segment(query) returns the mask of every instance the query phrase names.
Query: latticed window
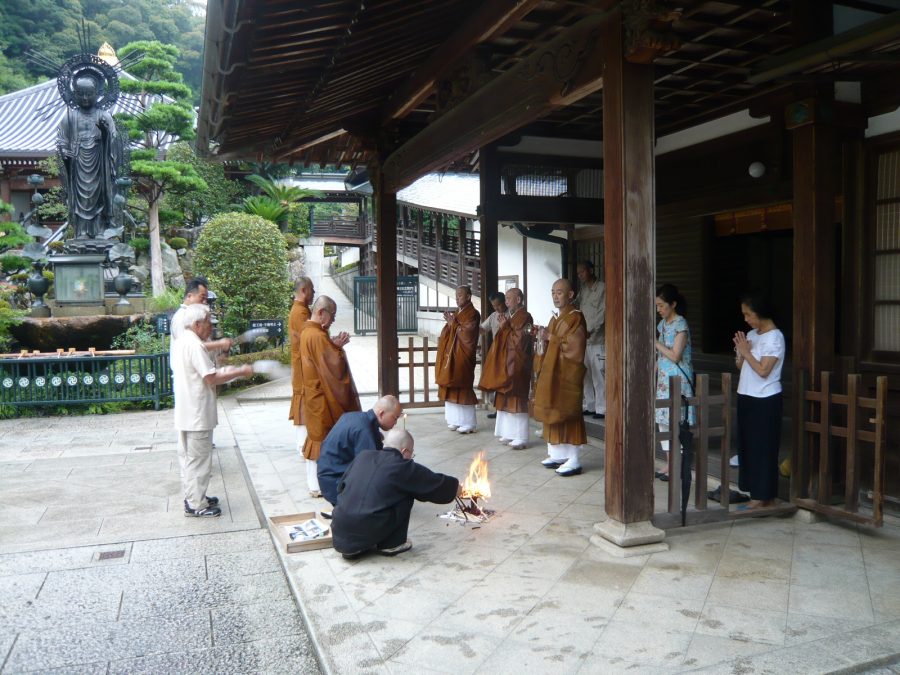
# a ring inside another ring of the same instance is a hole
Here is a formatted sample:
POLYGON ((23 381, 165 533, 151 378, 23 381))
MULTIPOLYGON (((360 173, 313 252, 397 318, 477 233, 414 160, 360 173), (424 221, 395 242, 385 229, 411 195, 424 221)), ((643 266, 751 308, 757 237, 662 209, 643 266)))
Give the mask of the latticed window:
POLYGON ((900 352, 900 148, 881 153, 877 159, 874 217, 875 232, 874 251, 874 288, 873 299, 874 319, 872 348, 876 351, 900 352))

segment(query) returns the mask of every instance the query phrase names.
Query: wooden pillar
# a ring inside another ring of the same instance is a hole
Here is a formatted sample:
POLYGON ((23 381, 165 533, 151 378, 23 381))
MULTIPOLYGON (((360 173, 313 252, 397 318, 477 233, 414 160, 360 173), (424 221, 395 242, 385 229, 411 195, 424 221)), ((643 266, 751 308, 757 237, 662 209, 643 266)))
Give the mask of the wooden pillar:
POLYGON ((636 555, 666 549, 663 532, 649 522, 654 510, 653 480, 654 418, 654 348, 655 330, 653 310, 655 266, 655 222, 653 67, 624 60, 622 18, 619 8, 604 25, 600 38, 605 62, 603 89, 603 129, 606 314, 606 351, 605 508, 609 520, 596 524, 592 543, 622 555, 636 555))
POLYGON ((481 210, 479 215, 480 227, 480 254, 482 313, 486 315, 490 311, 489 294, 498 291, 498 228, 496 198, 500 190, 499 164, 495 145, 481 147, 479 154, 480 168, 480 204, 481 210))
POLYGON ((388 394, 399 395, 399 366, 397 324, 397 206, 396 193, 384 191, 384 182, 379 175, 375 185, 375 225, 378 235, 378 245, 376 255, 376 286, 378 310, 378 331, 377 335, 378 357, 378 381, 379 395, 383 396, 388 394))

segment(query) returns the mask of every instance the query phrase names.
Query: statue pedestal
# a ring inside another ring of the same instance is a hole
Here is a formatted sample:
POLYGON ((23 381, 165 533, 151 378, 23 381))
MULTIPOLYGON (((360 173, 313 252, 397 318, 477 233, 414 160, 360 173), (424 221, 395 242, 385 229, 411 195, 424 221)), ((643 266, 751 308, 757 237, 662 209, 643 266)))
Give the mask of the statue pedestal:
POLYGON ((105 259, 108 251, 116 243, 114 240, 100 239, 75 238, 66 241, 63 250, 65 254, 72 255, 100 255, 105 259))
MULTIPOLYGON (((62 304, 71 303, 97 305, 101 309, 104 304, 104 281, 102 263, 107 259, 105 255, 69 255, 53 256, 49 259, 54 268, 55 295, 57 303, 62 304)), ((102 310, 96 313, 104 314, 106 310, 102 310)))

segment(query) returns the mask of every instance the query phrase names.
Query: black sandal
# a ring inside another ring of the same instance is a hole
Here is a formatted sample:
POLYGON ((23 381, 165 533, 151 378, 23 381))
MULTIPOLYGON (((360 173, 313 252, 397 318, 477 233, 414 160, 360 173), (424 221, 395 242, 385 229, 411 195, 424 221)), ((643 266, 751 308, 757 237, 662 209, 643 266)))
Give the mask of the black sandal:
POLYGON ((660 480, 663 482, 668 482, 669 478, 668 473, 661 472, 659 471, 655 471, 655 478, 660 480))

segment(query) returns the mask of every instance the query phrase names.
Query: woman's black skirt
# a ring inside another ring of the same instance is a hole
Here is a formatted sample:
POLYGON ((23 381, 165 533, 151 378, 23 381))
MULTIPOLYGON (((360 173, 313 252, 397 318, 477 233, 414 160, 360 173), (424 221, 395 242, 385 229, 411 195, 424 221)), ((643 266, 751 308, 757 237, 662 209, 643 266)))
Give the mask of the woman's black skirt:
POLYGON ((761 398, 738 394, 737 402, 739 474, 739 487, 741 491, 750 493, 752 500, 769 500, 777 498, 778 486, 778 454, 781 435, 782 413, 782 396, 780 392, 772 396, 761 398))

